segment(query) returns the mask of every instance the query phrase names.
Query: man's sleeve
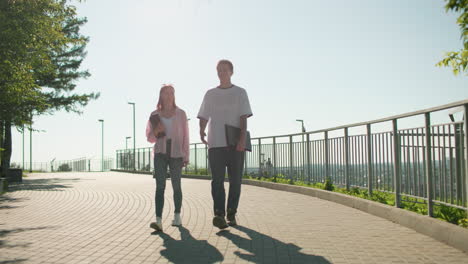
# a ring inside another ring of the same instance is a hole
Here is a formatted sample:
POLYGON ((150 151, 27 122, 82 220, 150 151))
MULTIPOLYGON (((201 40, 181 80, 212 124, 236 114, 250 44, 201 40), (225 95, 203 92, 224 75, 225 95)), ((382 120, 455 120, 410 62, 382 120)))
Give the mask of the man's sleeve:
POLYGON ((210 115, 209 110, 209 101, 208 94, 209 93, 205 94, 203 101, 201 105, 198 113, 197 118, 207 120, 209 120, 210 115))
POLYGON ((249 117, 253 115, 250 105, 249 99, 246 91, 244 90, 242 90, 241 95, 240 106, 241 112, 240 116, 247 115, 245 116, 249 117))

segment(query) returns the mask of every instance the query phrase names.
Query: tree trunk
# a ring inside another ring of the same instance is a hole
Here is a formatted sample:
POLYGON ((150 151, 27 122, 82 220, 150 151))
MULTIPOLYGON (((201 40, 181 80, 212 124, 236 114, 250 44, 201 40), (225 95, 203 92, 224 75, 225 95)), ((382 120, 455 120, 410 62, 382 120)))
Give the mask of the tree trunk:
POLYGON ((2 164, 3 176, 6 176, 6 172, 10 167, 10 163, 12 151, 12 139, 11 126, 11 122, 9 121, 3 121, 3 134, 4 132, 3 143, 2 148, 4 149, 2 153, 2 164))
MULTIPOLYGON (((4 121, 2 120, 0 120, 0 148, 3 149, 4 147, 4 121)), ((5 177, 6 175, 4 174, 3 167, 3 157, 4 153, 3 150, 0 150, 0 177, 5 177)))

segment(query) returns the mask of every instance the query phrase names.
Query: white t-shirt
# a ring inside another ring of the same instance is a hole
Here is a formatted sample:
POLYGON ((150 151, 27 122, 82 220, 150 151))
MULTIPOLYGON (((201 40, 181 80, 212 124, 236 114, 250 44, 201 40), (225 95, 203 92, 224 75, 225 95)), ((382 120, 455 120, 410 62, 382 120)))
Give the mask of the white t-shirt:
POLYGON ((234 85, 232 87, 223 89, 224 88, 215 88, 208 90, 205 95, 197 117, 204 119, 209 121, 208 126, 208 142, 209 148, 222 147, 227 147, 225 131, 225 124, 231 125, 236 127, 240 127, 240 116, 247 115, 248 117, 252 116, 252 112, 246 90, 234 85))
POLYGON ((171 139, 172 137, 172 125, 173 117, 167 118, 160 115, 161 122, 163 123, 165 129, 166 139, 171 139))

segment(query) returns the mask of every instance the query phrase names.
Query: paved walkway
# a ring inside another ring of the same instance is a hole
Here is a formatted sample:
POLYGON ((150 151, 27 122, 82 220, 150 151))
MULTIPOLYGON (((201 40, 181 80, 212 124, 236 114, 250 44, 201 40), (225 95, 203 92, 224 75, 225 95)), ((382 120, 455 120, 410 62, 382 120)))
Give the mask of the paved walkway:
POLYGON ((412 230, 354 209, 308 196, 245 185, 243 187, 238 219, 240 226, 221 231, 211 225, 212 205, 209 180, 183 179, 182 184, 184 199, 182 212, 183 227, 178 228, 170 226, 173 208, 171 184, 168 180, 164 216, 164 233, 153 233, 148 224, 154 220, 154 182, 150 175, 139 175, 111 172, 106 173, 76 173, 32 174, 21 185, 11 186, 12 191, 0 197, 0 263, 234 263, 459 263, 468 263, 468 254, 462 252, 412 230))

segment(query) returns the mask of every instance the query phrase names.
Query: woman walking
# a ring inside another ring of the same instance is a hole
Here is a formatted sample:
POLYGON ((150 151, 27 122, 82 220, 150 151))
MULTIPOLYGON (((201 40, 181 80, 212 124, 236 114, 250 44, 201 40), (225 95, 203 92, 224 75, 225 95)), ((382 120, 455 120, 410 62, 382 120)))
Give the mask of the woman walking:
POLYGON ((155 205, 156 221, 151 223, 149 226, 157 231, 162 231, 162 215, 164 204, 164 196, 166 181, 167 169, 169 168, 171 181, 173 189, 173 196, 175 208, 174 213, 173 226, 180 226, 182 223, 180 214, 182 205, 181 174, 182 168, 188 164, 189 158, 189 134, 187 117, 184 111, 175 105, 175 88, 171 85, 164 85, 160 90, 159 99, 157 105, 157 109, 151 113, 146 130, 146 134, 148 142, 155 143, 153 151, 154 155, 154 173, 153 177, 156 181, 155 205))

